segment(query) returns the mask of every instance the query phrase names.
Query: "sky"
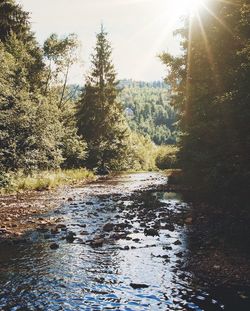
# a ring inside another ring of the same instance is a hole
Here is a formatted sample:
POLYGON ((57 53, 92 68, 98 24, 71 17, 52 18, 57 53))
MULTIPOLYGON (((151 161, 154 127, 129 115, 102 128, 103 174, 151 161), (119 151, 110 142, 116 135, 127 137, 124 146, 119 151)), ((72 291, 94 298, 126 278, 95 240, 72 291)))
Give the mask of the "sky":
POLYGON ((95 35, 100 29, 101 22, 105 28, 108 32, 113 49, 113 59, 119 79, 130 78, 136 80, 151 81, 164 79, 165 71, 164 65, 160 61, 157 56, 161 51, 165 51, 175 54, 180 53, 179 39, 173 36, 173 31, 179 27, 180 8, 177 3, 185 0, 69 0, 17 0, 23 7, 26 11, 30 12, 30 17, 32 28, 40 44, 52 33, 56 33, 61 36, 71 33, 76 33, 81 43, 81 63, 75 66, 71 69, 70 78, 70 83, 76 83, 83 84, 84 78, 89 68, 90 62, 90 57, 96 40, 95 35))

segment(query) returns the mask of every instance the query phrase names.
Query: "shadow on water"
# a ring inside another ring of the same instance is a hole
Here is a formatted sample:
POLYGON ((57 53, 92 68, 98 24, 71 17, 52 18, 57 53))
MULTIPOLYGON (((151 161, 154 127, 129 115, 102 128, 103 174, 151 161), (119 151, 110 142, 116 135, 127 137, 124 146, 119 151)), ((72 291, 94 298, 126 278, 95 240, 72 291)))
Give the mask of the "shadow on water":
POLYGON ((189 209, 189 205, 182 200, 180 194, 159 191, 159 187, 167 182, 166 178, 156 172, 115 177, 111 180, 94 183, 86 187, 73 190, 71 202, 66 202, 48 216, 56 214, 67 227, 54 232, 32 232, 28 234, 28 243, 17 245, 0 245, 0 310, 157 310, 200 310, 215 311, 220 310, 248 311, 237 302, 238 309, 232 309, 231 297, 235 297, 235 293, 217 295, 212 288, 194 288, 192 274, 185 269, 186 257, 189 253, 188 242, 188 228, 179 221, 179 215, 189 209), (72 231, 75 235, 70 243, 64 238, 72 231), (60 247, 53 251, 49 245, 56 242, 60 247), (99 247, 93 247, 95 241, 99 241, 99 247))

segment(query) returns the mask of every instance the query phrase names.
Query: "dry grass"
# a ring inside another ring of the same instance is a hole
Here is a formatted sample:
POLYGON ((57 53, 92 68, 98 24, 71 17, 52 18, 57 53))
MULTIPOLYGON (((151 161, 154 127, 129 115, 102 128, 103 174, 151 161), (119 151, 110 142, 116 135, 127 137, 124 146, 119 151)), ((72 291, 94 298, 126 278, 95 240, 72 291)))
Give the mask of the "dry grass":
POLYGON ((24 175, 24 174, 20 172, 12 175, 10 179, 10 183, 6 188, 0 189, 1 192, 4 193, 19 191, 32 190, 43 190, 52 189, 62 185, 72 184, 76 182, 94 180, 95 176, 93 172, 87 170, 87 169, 82 168, 80 169, 58 170, 54 171, 48 171, 36 172, 28 175, 24 175))

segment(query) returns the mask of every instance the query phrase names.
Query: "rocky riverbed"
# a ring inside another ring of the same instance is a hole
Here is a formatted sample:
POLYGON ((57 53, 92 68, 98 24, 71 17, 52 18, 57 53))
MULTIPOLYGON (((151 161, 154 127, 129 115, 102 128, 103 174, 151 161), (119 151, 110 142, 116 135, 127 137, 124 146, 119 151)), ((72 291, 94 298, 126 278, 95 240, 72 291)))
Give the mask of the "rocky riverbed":
MULTIPOLYGON (((206 252, 199 246, 199 254, 194 246, 194 227, 198 219, 193 213, 192 204, 185 202, 180 194, 170 191, 165 176, 158 173, 145 173, 118 176, 105 180, 100 180, 85 186, 61 190, 56 193, 43 193, 39 195, 13 197, 3 197, 0 209, 1 222, 0 229, 0 310, 156 310, 219 310, 250 311, 249 289, 247 285, 247 277, 241 287, 238 283, 230 286, 234 273, 227 277, 227 285, 222 282, 218 285, 216 274, 221 273, 220 280, 226 279, 224 270, 217 257, 209 259, 207 271, 204 265, 206 252)), ((246 266, 248 261, 244 258, 246 266)))

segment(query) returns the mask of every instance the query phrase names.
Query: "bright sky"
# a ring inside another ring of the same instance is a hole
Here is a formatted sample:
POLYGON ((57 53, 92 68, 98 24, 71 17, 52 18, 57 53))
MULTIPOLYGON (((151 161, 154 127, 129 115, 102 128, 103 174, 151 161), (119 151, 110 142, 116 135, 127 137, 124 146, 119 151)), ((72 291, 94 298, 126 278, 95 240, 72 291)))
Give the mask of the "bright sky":
POLYGON ((78 83, 82 84, 85 75, 89 66, 90 54, 95 43, 95 35, 99 30, 102 21, 109 34, 113 49, 113 58, 118 74, 118 79, 127 78, 147 81, 158 80, 164 77, 164 67, 156 56, 163 50, 176 54, 180 52, 178 38, 173 38, 173 32, 179 25, 179 21, 180 10, 176 10, 176 3, 181 0, 65 0, 16 0, 23 5, 23 8, 31 13, 32 28, 35 33, 40 44, 53 32, 63 35, 71 33, 76 33, 81 41, 82 47, 81 56, 83 63, 82 67, 76 66, 72 69, 70 79, 72 83, 78 83))

